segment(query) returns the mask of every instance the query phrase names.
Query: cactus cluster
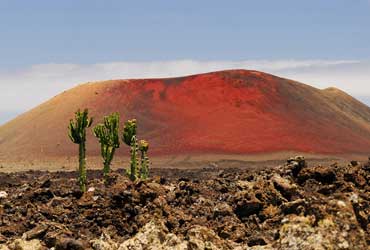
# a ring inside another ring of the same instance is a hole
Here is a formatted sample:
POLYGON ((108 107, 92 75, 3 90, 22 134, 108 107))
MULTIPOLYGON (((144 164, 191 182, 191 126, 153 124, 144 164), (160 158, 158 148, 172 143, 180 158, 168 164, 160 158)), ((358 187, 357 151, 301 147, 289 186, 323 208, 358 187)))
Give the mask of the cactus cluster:
POLYGON ((92 125, 93 119, 88 117, 88 110, 86 109, 83 111, 78 110, 75 114, 75 120, 71 119, 69 123, 68 132, 69 137, 74 144, 79 144, 79 159, 78 180, 80 187, 81 191, 86 192, 86 182, 87 178, 86 173, 86 148, 85 144, 86 140, 86 128, 88 128, 92 125))
POLYGON ((149 174, 149 160, 147 156, 147 152, 149 147, 149 143, 144 140, 140 140, 140 144, 139 145, 136 133, 137 127, 137 123, 136 119, 126 121, 124 126, 123 133, 123 140, 130 148, 130 152, 131 158, 130 163, 130 167, 127 171, 129 178, 133 181, 137 179, 147 179, 149 174), (139 149, 141 153, 141 161, 139 166, 138 153, 139 149))
MULTIPOLYGON (((143 139, 138 142, 136 131, 137 133, 137 123, 136 119, 132 119, 125 122, 123 128, 122 139, 124 143, 130 146, 130 166, 126 171, 129 177, 133 181, 140 179, 147 179, 149 176, 149 168, 150 162, 147 154, 149 147, 149 143, 143 139), (141 154, 140 163, 138 159, 139 150, 141 154)), ((93 134, 98 138, 101 148, 101 155, 103 159, 103 169, 104 181, 107 183, 110 168, 116 149, 120 147, 119 130, 120 117, 118 113, 113 113, 104 117, 104 121, 94 127, 93 134)), ((88 111, 86 108, 82 113, 79 109, 75 114, 75 120, 71 119, 68 128, 68 135, 73 143, 79 144, 79 173, 78 180, 81 191, 86 192, 86 145, 86 128, 88 128, 92 125, 93 119, 88 117, 88 111)))
POLYGON ((104 122, 99 124, 94 127, 93 131, 94 135, 98 138, 101 148, 101 155, 103 159, 103 170, 104 180, 107 181, 108 175, 110 171, 110 166, 116 149, 120 147, 119 132, 119 123, 120 117, 118 113, 112 113, 111 115, 104 117, 104 122))

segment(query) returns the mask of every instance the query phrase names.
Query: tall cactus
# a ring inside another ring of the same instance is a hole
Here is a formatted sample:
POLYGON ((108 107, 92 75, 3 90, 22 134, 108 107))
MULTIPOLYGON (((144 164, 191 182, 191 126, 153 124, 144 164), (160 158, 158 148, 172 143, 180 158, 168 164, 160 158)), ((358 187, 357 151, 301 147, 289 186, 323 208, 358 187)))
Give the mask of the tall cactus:
POLYGON ((141 179, 147 179, 149 176, 149 167, 150 163, 147 154, 149 147, 149 143, 145 140, 140 140, 139 147, 139 149, 141 153, 141 162, 140 175, 141 179))
POLYGON ((137 157, 138 149, 138 143, 136 135, 136 131, 137 127, 136 119, 132 119, 125 122, 123 130, 123 140, 129 147, 130 145, 130 153, 131 157, 130 164, 130 169, 126 170, 129 177, 132 181, 134 181, 138 178, 140 173, 138 173, 138 161, 137 157))
POLYGON ((85 147, 86 139, 86 129, 92 125, 93 119, 88 117, 88 109, 85 109, 82 113, 79 109, 75 114, 75 120, 71 119, 69 125, 68 129, 68 133, 69 137, 74 144, 79 144, 79 167, 78 171, 79 171, 78 181, 82 192, 86 192, 86 183, 87 179, 86 174, 86 145, 85 147))
POLYGON ((104 167, 103 170, 104 180, 107 181, 108 175, 110 171, 110 166, 116 149, 120 147, 119 132, 119 120, 120 118, 119 113, 112 113, 111 115, 104 117, 104 123, 99 124, 94 127, 93 131, 94 135, 98 138, 101 146, 101 153, 103 160, 104 167))

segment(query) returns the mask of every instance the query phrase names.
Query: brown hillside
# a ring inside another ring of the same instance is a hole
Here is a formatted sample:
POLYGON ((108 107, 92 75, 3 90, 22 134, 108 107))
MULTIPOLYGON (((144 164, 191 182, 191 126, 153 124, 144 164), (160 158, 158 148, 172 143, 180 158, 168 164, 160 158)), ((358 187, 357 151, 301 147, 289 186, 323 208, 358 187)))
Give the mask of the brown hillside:
MULTIPOLYGON (((304 84, 255 71, 231 70, 177 78, 157 79, 114 80, 80 85, 57 96, 0 127, 0 151, 3 159, 18 156, 41 158, 48 156, 68 156, 76 154, 76 147, 67 137, 68 122, 78 108, 88 108, 96 123, 101 120, 103 115, 116 111, 121 112, 121 119, 138 118, 139 137, 151 141, 151 152, 156 155, 166 155, 192 153, 213 153, 240 154, 285 151, 294 151, 327 154, 366 153, 370 151, 370 108, 341 91, 334 88, 320 90, 304 84)), ((97 141, 89 130, 88 153, 94 155, 100 154, 97 141)), ((127 148, 118 150, 118 154, 126 154, 127 148)))

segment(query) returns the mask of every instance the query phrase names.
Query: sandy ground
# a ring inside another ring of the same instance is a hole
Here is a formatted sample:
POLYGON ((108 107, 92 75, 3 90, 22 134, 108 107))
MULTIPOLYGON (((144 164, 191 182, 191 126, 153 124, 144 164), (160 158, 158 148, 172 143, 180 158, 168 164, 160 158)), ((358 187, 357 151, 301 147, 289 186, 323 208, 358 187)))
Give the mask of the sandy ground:
MULTIPOLYGON (((367 161, 368 157, 363 155, 350 155, 332 156, 293 152, 278 152, 280 153, 240 155, 214 154, 192 155, 184 155, 162 156, 150 157, 152 168, 167 168, 190 169, 195 169, 211 167, 218 168, 253 168, 258 167, 260 168, 278 166, 284 164, 288 158, 298 155, 302 155, 313 164, 319 164, 326 165, 336 162, 342 164, 347 164, 352 160, 363 161, 367 161)), ((76 157, 50 157, 43 159, 35 159, 31 160, 20 157, 13 159, 0 159, 0 172, 14 172, 32 170, 39 170, 58 171, 63 170, 68 171, 75 170, 78 165, 78 159, 76 154, 76 157)), ((112 163, 112 169, 126 168, 129 164, 129 157, 116 156, 112 163)), ((97 156, 87 157, 87 164, 89 169, 100 169, 102 165, 101 157, 97 156)))

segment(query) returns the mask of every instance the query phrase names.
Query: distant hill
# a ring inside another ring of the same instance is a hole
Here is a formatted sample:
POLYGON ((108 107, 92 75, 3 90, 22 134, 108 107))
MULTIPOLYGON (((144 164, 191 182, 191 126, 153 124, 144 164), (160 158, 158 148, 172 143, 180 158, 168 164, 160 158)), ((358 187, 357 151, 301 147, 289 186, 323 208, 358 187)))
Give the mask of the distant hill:
MULTIPOLYGON (((260 153, 284 151, 293 151, 325 154, 370 153, 370 108, 338 89, 330 88, 322 90, 300 83, 261 72, 242 70, 229 70, 176 78, 119 80, 114 80, 84 84, 68 90, 0 127, 0 151, 3 158, 19 156, 32 159, 47 156, 76 156, 76 147, 67 136, 68 121, 74 117, 74 112, 79 108, 89 108, 91 114, 95 119, 95 126, 103 116, 115 111, 120 112, 122 121, 131 118, 137 118, 139 137, 147 139, 151 144, 151 153, 155 155, 189 154, 194 153, 237 154, 260 153)), ((89 130, 88 145, 88 154, 99 155, 99 147, 97 141, 89 130)), ((127 154, 127 149, 118 151, 118 154, 127 154)))

